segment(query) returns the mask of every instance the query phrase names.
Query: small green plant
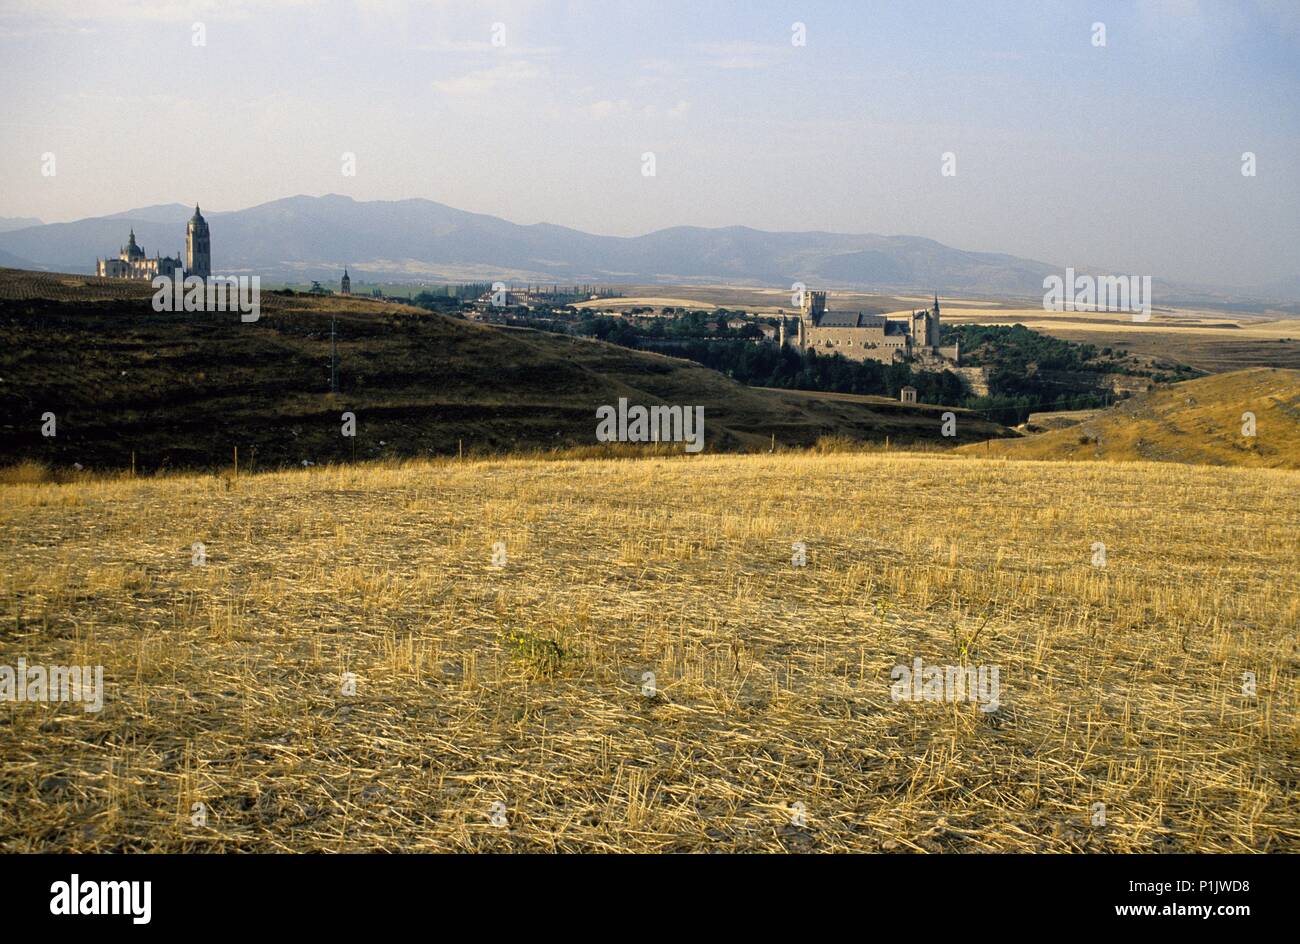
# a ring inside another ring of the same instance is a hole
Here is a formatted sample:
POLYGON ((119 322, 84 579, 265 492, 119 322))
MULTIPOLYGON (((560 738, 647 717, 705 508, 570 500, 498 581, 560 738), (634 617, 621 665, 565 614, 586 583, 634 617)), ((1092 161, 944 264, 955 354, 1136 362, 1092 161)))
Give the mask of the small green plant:
POLYGON ((561 643, 553 639, 520 630, 511 630, 504 635, 504 643, 515 659, 526 665, 535 674, 547 677, 552 677, 571 654, 561 643))
POLYGON ((976 642, 992 617, 991 613, 986 616, 973 633, 967 634, 959 630, 956 619, 950 619, 950 631, 953 642, 954 651, 961 663, 964 665, 974 650, 976 642))
POLYGON ((874 608, 882 626, 884 625, 893 602, 888 597, 882 596, 874 602, 874 608))

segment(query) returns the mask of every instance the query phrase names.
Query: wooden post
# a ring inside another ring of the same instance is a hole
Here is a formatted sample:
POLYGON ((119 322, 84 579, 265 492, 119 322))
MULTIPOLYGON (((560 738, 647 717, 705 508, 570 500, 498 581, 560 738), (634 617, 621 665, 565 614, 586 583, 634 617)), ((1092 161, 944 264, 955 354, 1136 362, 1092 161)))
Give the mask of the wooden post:
POLYGON ((234 445, 234 476, 237 480, 238 476, 238 447, 234 445))
POLYGON ((889 436, 887 435, 885 439, 885 450, 887 451, 889 450, 890 440, 889 436))
POLYGON ((774 433, 771 436, 771 443, 770 452, 774 453, 775 445, 775 438, 774 433))
POLYGON ((458 439, 458 460, 463 459, 463 439, 458 439))
POLYGON ((136 455, 134 450, 132 450, 131 457, 131 475, 133 479, 136 474, 136 455))

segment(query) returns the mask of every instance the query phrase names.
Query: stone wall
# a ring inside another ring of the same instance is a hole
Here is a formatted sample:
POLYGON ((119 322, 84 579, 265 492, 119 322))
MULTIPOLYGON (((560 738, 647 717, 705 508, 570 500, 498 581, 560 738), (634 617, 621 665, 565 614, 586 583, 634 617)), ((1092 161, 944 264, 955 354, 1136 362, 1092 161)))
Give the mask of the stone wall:
POLYGON ((990 394, 990 390, 988 382, 988 369, 983 367, 946 367, 961 379, 971 394, 977 396, 986 396, 990 394))

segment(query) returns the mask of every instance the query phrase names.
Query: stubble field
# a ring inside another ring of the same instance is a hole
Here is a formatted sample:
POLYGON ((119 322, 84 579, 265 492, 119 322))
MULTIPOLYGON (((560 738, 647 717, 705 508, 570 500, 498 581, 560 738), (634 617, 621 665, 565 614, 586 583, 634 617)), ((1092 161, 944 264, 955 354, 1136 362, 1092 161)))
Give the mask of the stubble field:
POLYGON ((1297 626, 1300 622, 1300 472, 1149 464, 1037 463, 919 454, 774 455, 571 461, 509 460, 322 468, 237 479, 209 476, 0 486, 0 664, 104 665, 105 707, 0 702, 0 850, 201 851, 1294 851, 1300 847, 1297 626), (892 700, 891 669, 920 657, 926 665, 998 666, 1001 690, 996 712, 965 702, 892 700), (793 566, 794 543, 806 544, 806 566, 793 566))

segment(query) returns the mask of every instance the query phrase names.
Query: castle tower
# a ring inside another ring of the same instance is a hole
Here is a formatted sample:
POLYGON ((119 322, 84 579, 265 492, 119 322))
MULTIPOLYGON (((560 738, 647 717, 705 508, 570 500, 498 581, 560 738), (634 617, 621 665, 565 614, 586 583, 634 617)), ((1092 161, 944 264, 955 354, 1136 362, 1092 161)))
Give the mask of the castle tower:
POLYGON ((778 337, 778 350, 783 349, 786 342, 786 319, 783 312, 782 312, 779 318, 778 337))
POLYGON ((210 237, 208 224, 201 215, 197 203, 194 215, 188 222, 186 232, 186 274, 196 276, 205 280, 211 276, 210 237))
POLYGON ((805 290, 801 307, 801 316, 805 316, 810 318, 814 326, 819 322, 825 311, 826 303, 826 291, 809 291, 805 290))
POLYGON ((342 295, 351 295, 351 285, 349 276, 346 267, 341 280, 340 293, 342 295))
POLYGON ((798 348, 803 351, 808 342, 810 328, 818 327, 826 308, 826 291, 804 291, 798 318, 798 348))
POLYGON ((934 297, 934 302, 931 314, 931 321, 930 325, 931 337, 931 345, 937 348, 941 343, 940 318, 940 308, 936 293, 934 297))

